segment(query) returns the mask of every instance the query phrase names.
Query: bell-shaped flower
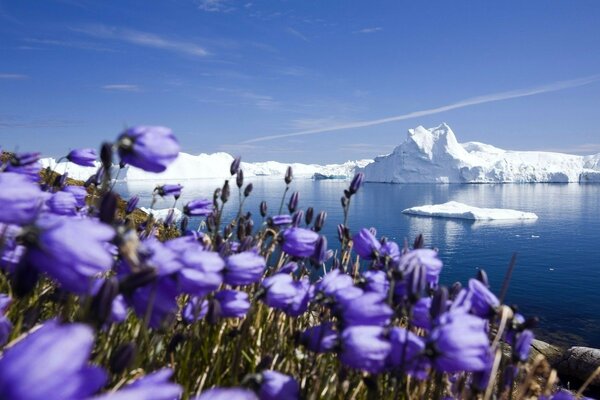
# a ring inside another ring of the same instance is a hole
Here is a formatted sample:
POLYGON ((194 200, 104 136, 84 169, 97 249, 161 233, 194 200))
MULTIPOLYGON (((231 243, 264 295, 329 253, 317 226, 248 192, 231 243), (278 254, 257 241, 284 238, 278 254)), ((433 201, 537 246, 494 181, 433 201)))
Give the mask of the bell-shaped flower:
POLYGON ((157 328, 170 323, 175 319, 175 314, 178 309, 177 298, 180 293, 178 289, 177 282, 170 276, 165 276, 148 285, 142 287, 134 291, 131 297, 131 303, 138 317, 143 318, 149 317, 148 323, 150 327, 157 328))
POLYGON ((393 311, 388 304, 385 303, 385 298, 378 293, 370 292, 344 302, 340 302, 341 316, 345 326, 362 325, 376 325, 383 326, 389 323, 390 319, 393 314, 393 311))
POLYGON ((418 266, 424 266, 426 273, 426 280, 430 287, 435 287, 439 281, 439 277, 443 264, 441 260, 437 256, 437 252, 430 249, 416 249, 408 252, 400 258, 398 267, 399 271, 408 274, 418 266))
POLYGON ((369 260, 374 258, 377 254, 378 256, 381 246, 381 244, 370 230, 363 227, 358 233, 354 235, 352 239, 353 243, 353 247, 355 251, 361 258, 369 260))
POLYGON ((428 297, 424 297, 418 300, 417 300, 412 309, 412 314, 411 323, 413 326, 428 330, 430 330, 432 326, 431 309, 432 302, 432 298, 428 297))
POLYGON ((93 278, 109 270, 113 264, 113 258, 106 244, 115 236, 114 230, 109 226, 92 219, 84 219, 61 217, 56 217, 39 220, 27 244, 26 262, 38 270, 47 274, 58 282, 64 289, 77 293, 88 293, 93 278))
POLYGON ((215 293, 215 300, 219 302, 220 316, 224 318, 240 318, 245 316, 250 308, 250 304, 247 293, 234 290, 223 290, 215 293))
POLYGON ((387 275, 384 271, 378 270, 370 270, 363 273, 362 275, 365 281, 362 287, 367 292, 373 292, 378 293, 383 296, 387 296, 389 291, 390 285, 387 275))
POLYGON ((474 314, 483 318, 487 318, 493 315, 496 307, 497 307, 501 304, 498 299, 483 283, 476 279, 469 279, 468 294, 471 305, 471 312, 474 314))
POLYGON ((66 158, 71 162, 78 165, 86 167, 96 167, 94 162, 98 157, 96 150, 91 148, 83 148, 81 149, 77 149, 70 151, 66 158))
POLYGON ((487 321, 476 316, 459 311, 451 311, 440 316, 439 323, 431 332, 427 340, 427 344, 433 365, 438 371, 452 373, 465 371, 472 372, 484 370, 488 364, 491 354, 489 340, 486 331, 487 321))
POLYGON ((82 186, 68 185, 62 189, 62 191, 70 193, 74 196, 77 202, 77 207, 80 208, 84 207, 86 204, 86 199, 88 194, 86 188, 82 186))
POLYGON ((178 142, 170 129, 158 126, 137 126, 128 129, 119 136, 118 141, 118 152, 122 162, 147 171, 156 173, 164 171, 178 156, 180 148, 178 142))
POLYGON ((47 205, 50 212, 59 215, 65 215, 72 216, 77 213, 78 202, 74 195, 71 193, 63 191, 59 191, 51 195, 46 202, 46 206, 47 205))
POLYGON ((0 391, 2 398, 18 400, 44 400, 48 399, 77 400, 90 397, 103 387, 106 381, 106 374, 102 369, 88 364, 94 341, 92 329, 82 324, 71 324, 61 325, 55 320, 46 323, 23 338, 5 351, 0 359, 0 391))
POLYGON ((5 172, 0 174, 0 223, 23 225, 31 223, 36 217, 41 206, 45 196, 37 184, 16 173, 5 172))
POLYGON ((173 370, 169 368, 162 369, 137 379, 115 392, 95 397, 90 400, 128 400, 133 399, 156 400, 171 400, 179 398, 183 391, 181 386, 170 381, 173 374, 173 370))
POLYGON ((197 296, 203 296, 217 289, 223 283, 223 270, 225 267, 225 262, 218 253, 214 252, 205 251, 197 245, 193 248, 190 248, 183 253, 179 259, 184 266, 179 273, 179 280, 181 284, 182 291, 197 296))
POLYGON ((413 333, 403 328, 393 327, 388 334, 388 338, 392 346, 387 362, 389 367, 420 379, 426 379, 429 365, 427 360, 423 355, 425 348, 425 344, 421 338, 413 333))
POLYGON ((341 348, 340 359, 342 363, 349 367, 372 373, 378 373, 383 371, 386 366, 386 361, 392 349, 392 345, 387 339, 383 328, 378 326, 352 326, 345 329, 341 335, 341 348))
POLYGON ((338 292, 343 291, 348 288, 353 286, 353 280, 351 276, 342 272, 338 268, 325 274, 321 280, 317 282, 315 288, 317 292, 322 292, 326 296, 333 297, 335 298, 338 292))
POLYGON ((227 257, 226 264, 224 271, 224 282, 230 285, 248 285, 259 281, 263 274, 266 266, 266 262, 264 258, 253 251, 248 251, 236 254, 227 257))
POLYGON ((532 331, 528 329, 526 329, 519 333, 517 337, 515 346, 513 348, 513 358, 518 361, 525 362, 528 358, 531 351, 531 346, 534 339, 534 335, 532 331))
POLYGON ((214 388, 203 392, 198 396, 195 397, 191 400, 259 400, 258 396, 252 391, 248 389, 242 388, 214 388))
POLYGON ((262 285, 266 292, 263 301, 269 306, 273 308, 282 310, 287 314, 294 317, 300 315, 306 311, 311 295, 311 287, 307 276, 297 282, 291 275, 279 273, 264 280, 262 285))
POLYGON ((300 390, 298 382, 294 378, 276 371, 270 370, 266 370, 261 373, 260 384, 258 391, 258 393, 260 400, 296 400, 300 398, 300 390))
POLYGON ((192 216, 206 216, 211 214, 214 209, 214 205, 212 200, 199 199, 193 200, 189 202, 184 206, 183 211, 185 215, 192 216))
POLYGON ((284 252, 295 257, 311 257, 315 252, 316 245, 320 235, 312 230, 296 227, 291 227, 282 232, 283 243, 281 247, 284 252))

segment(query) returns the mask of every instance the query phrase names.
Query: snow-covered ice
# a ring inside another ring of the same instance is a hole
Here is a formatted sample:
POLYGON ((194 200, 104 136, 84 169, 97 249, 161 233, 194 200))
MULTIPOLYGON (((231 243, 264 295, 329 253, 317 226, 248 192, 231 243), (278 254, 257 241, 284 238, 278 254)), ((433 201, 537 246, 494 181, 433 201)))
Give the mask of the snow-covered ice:
POLYGON ((513 220, 536 219, 539 217, 534 213, 509 209, 489 208, 482 208, 471 206, 459 202, 451 201, 446 203, 434 205, 427 205, 409 208, 402 211, 402 213, 423 216, 453 218, 473 220, 513 220))
POLYGON ((446 123, 435 128, 427 129, 422 126, 409 130, 407 138, 388 155, 376 157, 373 163, 368 164, 363 170, 366 181, 397 183, 517 183, 540 182, 600 182, 600 154, 589 156, 581 156, 550 152, 534 151, 513 151, 501 149, 487 144, 476 142, 459 143, 453 131, 446 123))
MULTIPOLYGON (((170 208, 162 209, 152 209, 144 207, 140 207, 140 210, 148 214, 153 214, 155 220, 162 220, 164 221, 167 217, 171 209, 170 208)), ((183 213, 180 209, 174 208, 174 217, 173 221, 175 222, 179 221, 183 217, 183 213)))

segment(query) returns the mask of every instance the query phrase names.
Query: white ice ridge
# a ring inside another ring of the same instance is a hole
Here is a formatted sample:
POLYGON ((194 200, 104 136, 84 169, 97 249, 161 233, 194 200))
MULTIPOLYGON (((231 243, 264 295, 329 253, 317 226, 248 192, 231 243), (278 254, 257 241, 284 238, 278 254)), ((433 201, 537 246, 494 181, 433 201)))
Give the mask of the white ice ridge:
MULTIPOLYGON (((220 153, 193 155, 185 153, 180 153, 177 159, 162 173, 150 173, 134 167, 127 166, 119 171, 118 166, 113 167, 112 174, 113 178, 118 172, 118 180, 125 181, 153 181, 157 183, 163 183, 167 181, 183 181, 193 179, 229 178, 230 165, 234 157, 227 153, 219 152, 220 153)), ((273 161, 249 163, 242 161, 241 166, 246 177, 261 176, 283 176, 290 165, 293 169, 294 178, 312 178, 316 176, 322 178, 348 179, 353 177, 356 169, 365 166, 373 160, 348 161, 342 164, 329 164, 325 165, 293 163, 289 164, 273 161)), ((43 167, 49 166, 61 174, 67 171, 70 177, 75 179, 84 180, 96 172, 97 168, 91 167, 82 167, 66 162, 57 163, 51 158, 41 159, 43 167)))
POLYGON ((459 143, 450 127, 444 123, 435 128, 427 129, 422 126, 409 130, 407 138, 388 155, 376 157, 373 163, 369 164, 363 169, 366 181, 396 183, 485 183, 574 182, 589 183, 600 182, 600 154, 588 156, 581 156, 550 152, 532 151, 513 151, 501 149, 487 144, 476 142, 459 143))
POLYGON ((495 208, 482 208, 471 206, 459 202, 451 201, 446 203, 434 205, 427 205, 409 208, 402 211, 402 213, 407 214, 423 216, 452 218, 474 220, 514 220, 535 219, 539 218, 535 213, 519 211, 518 210, 495 208))
POLYGON ((152 214, 155 220, 165 220, 169 214, 170 210, 174 210, 174 214, 173 221, 175 222, 180 220, 183 216, 182 211, 176 208, 172 209, 166 208, 168 209, 152 209, 144 207, 140 207, 140 210, 148 214, 152 214))

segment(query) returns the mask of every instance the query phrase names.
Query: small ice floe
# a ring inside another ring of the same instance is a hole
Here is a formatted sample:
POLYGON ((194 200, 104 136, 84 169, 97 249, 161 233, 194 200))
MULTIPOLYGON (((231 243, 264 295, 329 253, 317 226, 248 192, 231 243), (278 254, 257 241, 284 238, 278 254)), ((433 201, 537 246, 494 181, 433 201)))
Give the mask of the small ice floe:
POLYGON ((531 235, 531 238, 538 238, 541 236, 537 235, 531 235))
POLYGON ((409 208, 402 211, 402 213, 415 215, 437 217, 453 218, 473 220, 485 220, 489 221, 494 220, 513 220, 538 219, 537 215, 533 213, 509 209, 491 208, 482 208, 470 206, 459 202, 451 201, 446 203, 434 205, 427 205, 409 208))
POLYGON ((549 271, 554 271, 555 269, 551 267, 550 266, 549 271))
POLYGON ((166 209, 152 209, 144 207, 140 207, 140 210, 148 214, 152 214, 155 220, 165 220, 169 214, 170 210, 174 210, 173 222, 177 222, 182 218, 183 214, 181 210, 175 208, 175 209, 168 208, 166 209))

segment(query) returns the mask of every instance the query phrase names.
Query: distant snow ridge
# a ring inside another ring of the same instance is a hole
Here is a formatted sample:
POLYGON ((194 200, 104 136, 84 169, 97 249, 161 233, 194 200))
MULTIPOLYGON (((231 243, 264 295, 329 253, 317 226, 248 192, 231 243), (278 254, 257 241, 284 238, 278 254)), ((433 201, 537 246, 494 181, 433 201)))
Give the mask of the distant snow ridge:
POLYGON ((487 208, 480 208, 471 206, 455 201, 451 201, 446 203, 435 205, 427 205, 409 208, 402 211, 402 213, 423 216, 453 218, 473 220, 512 220, 537 219, 538 217, 535 213, 525 212, 509 209, 487 208))
POLYGON ((396 183, 516 183, 539 182, 600 182, 600 154, 589 156, 581 156, 558 153, 534 151, 512 151, 500 149, 490 145, 477 142, 459 143, 450 127, 444 123, 435 128, 427 129, 421 126, 409 130, 407 139, 390 154, 378 157, 363 169, 366 181, 396 183))

